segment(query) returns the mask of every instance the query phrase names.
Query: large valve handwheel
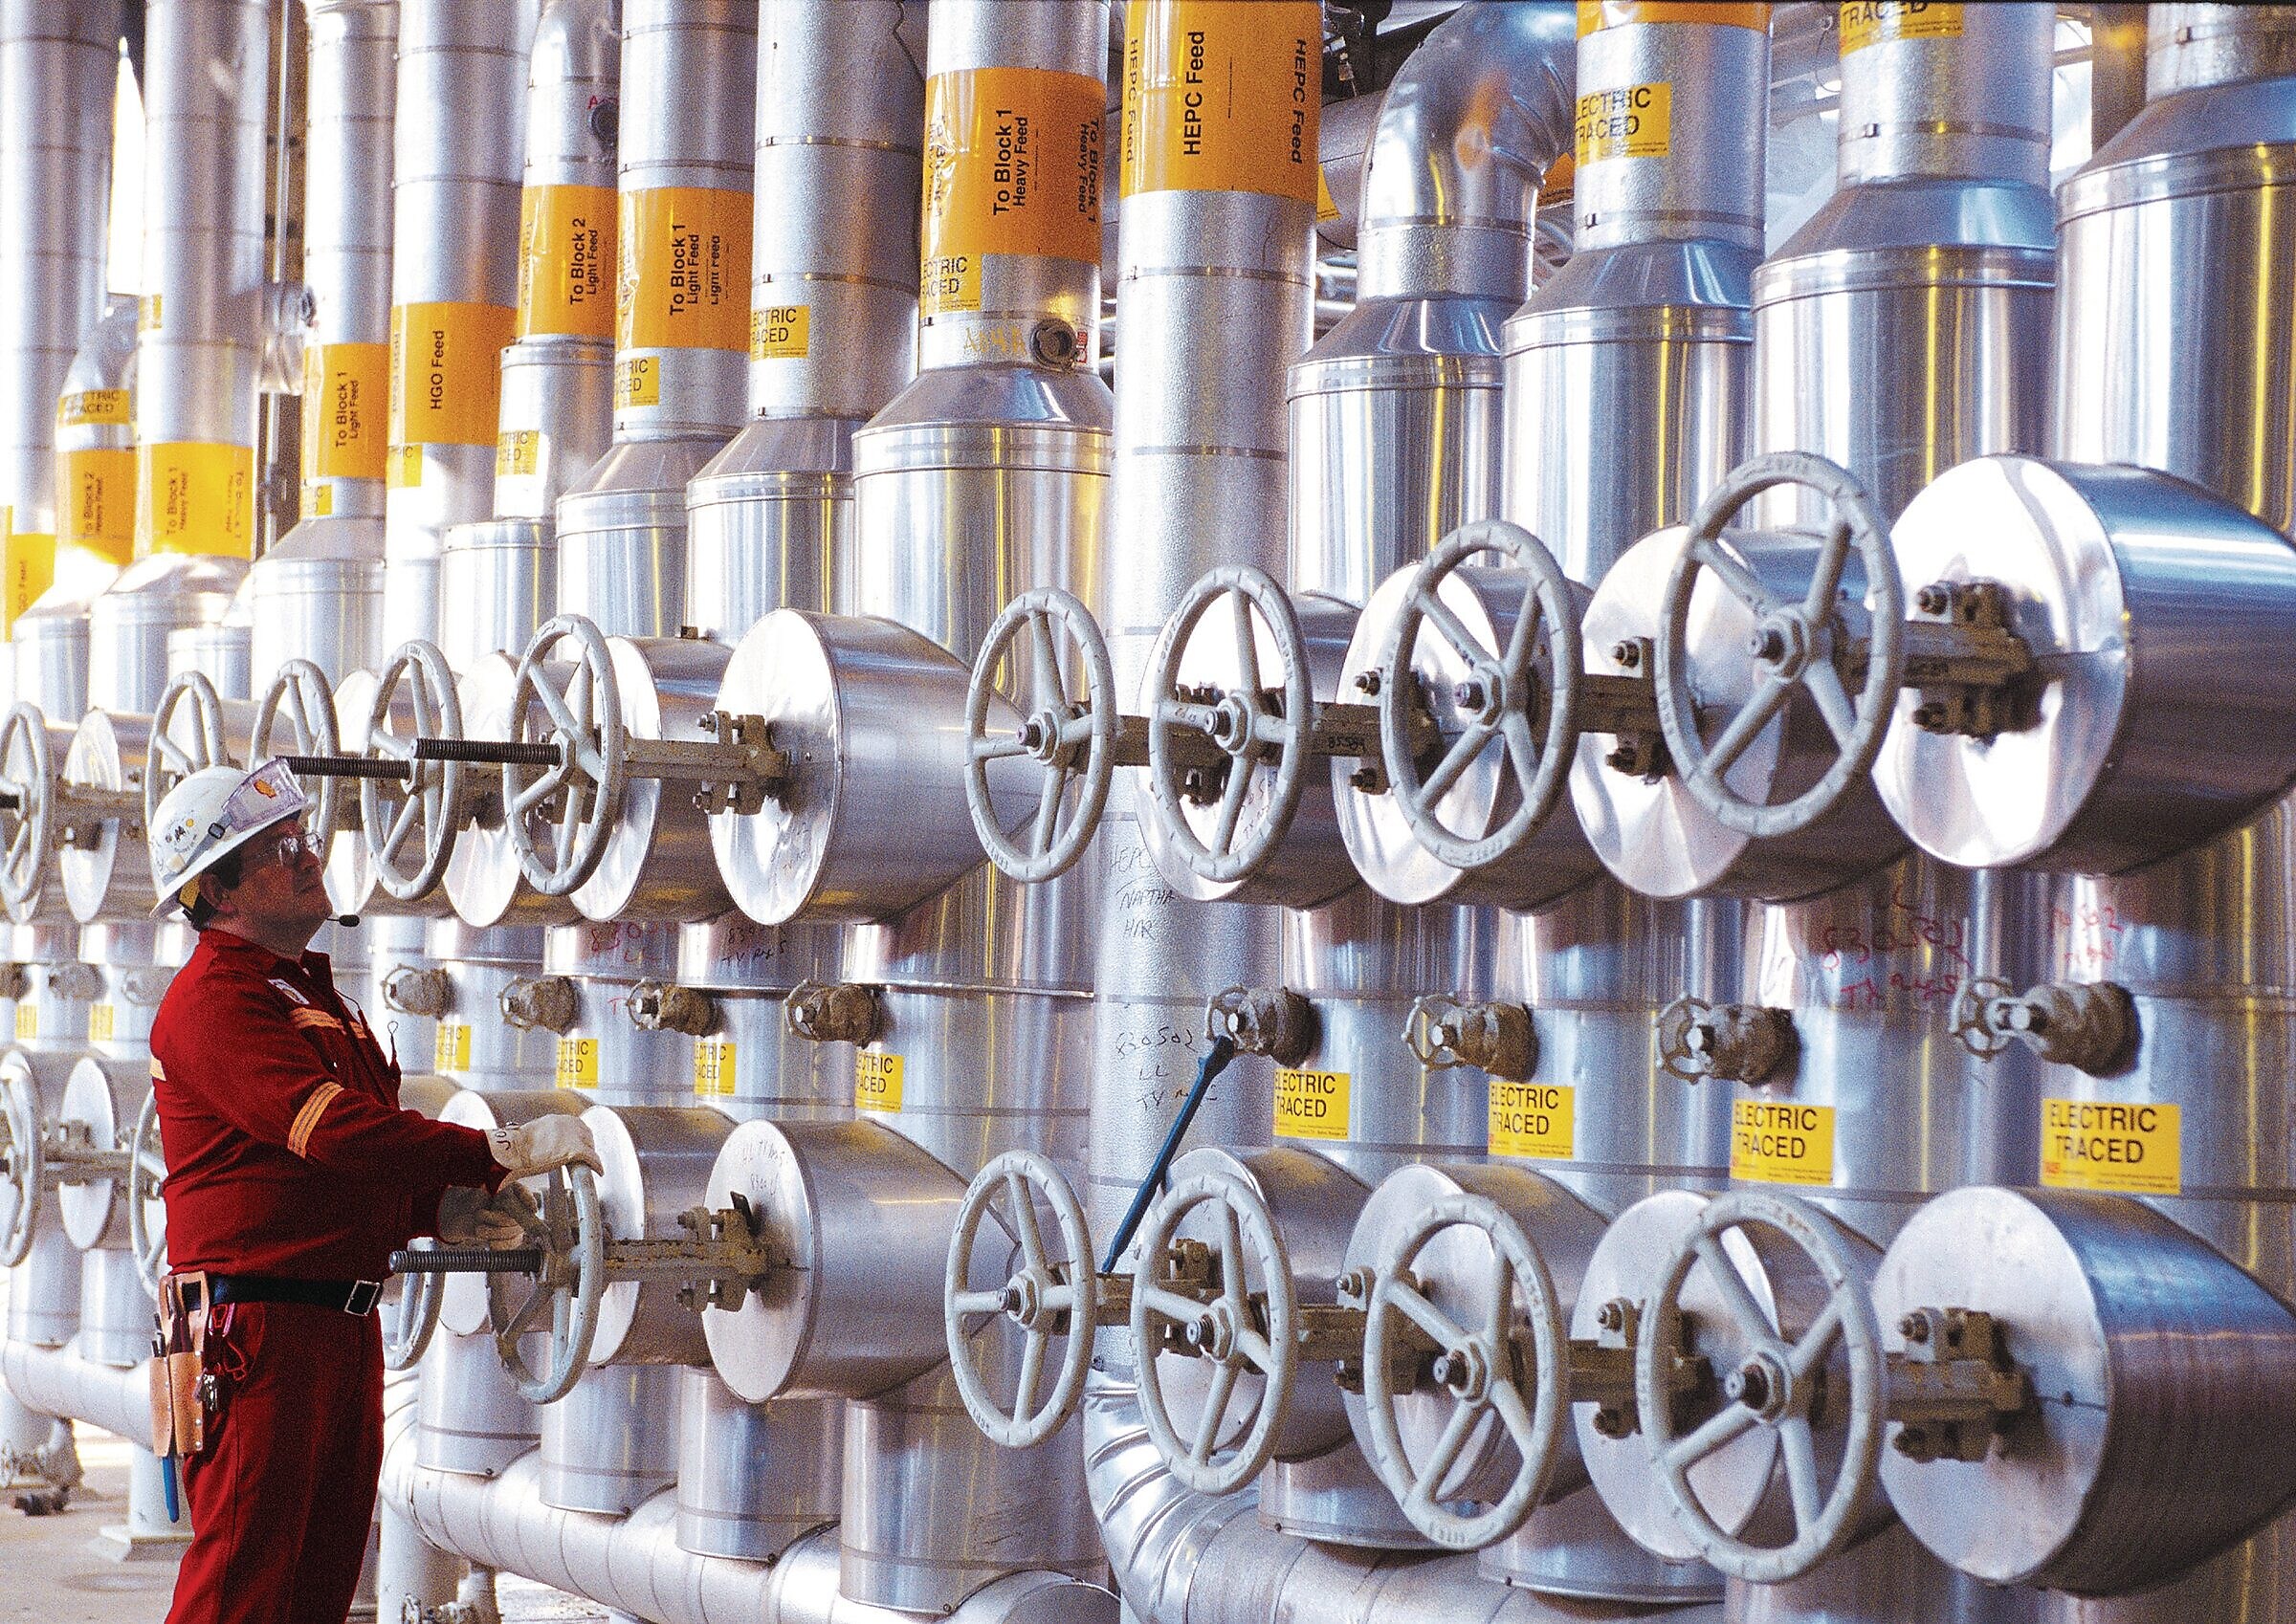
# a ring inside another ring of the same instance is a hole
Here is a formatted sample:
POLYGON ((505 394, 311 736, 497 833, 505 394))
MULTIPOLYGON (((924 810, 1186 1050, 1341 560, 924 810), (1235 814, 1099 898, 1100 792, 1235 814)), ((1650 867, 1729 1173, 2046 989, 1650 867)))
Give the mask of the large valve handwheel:
POLYGON ((566 897, 586 883, 603 860, 626 782, 627 742, 619 691, 606 637, 592 622, 579 615, 561 615, 541 626, 519 662, 510 706, 511 744, 555 746, 558 759, 551 766, 504 765, 505 823, 528 883, 544 895, 566 897), (570 646, 571 661, 552 660, 562 645, 570 646))
POLYGON ((166 1211, 162 1193, 166 1174, 160 1134, 156 1091, 147 1094, 131 1138, 126 1197, 130 1240, 139 1276, 148 1295, 157 1301, 161 1284, 167 1272, 166 1211))
MULTIPOLYGON (((341 752, 331 687, 324 671, 313 662, 299 658, 286 661, 256 711, 249 751, 251 762, 261 762, 276 755, 333 757, 341 752)), ((342 826, 349 799, 344 784, 334 777, 320 777, 308 823, 323 850, 342 826)))
POLYGON ((488 1278, 489 1306, 498 1357, 528 1402, 544 1405, 563 1397, 585 1372, 598 1327, 605 1290, 606 1224, 591 1170, 577 1164, 549 1174, 540 1204, 541 1267, 533 1277, 492 1273, 488 1278), (550 1351, 540 1374, 529 1365, 521 1345, 527 1336, 546 1332, 550 1351), (513 1302, 514 1287, 522 1280, 528 1284, 524 1296, 513 1302), (546 1310, 548 1326, 539 1324, 546 1310))
POLYGON ((1421 564, 1395 620, 1380 695, 1380 740, 1385 771, 1404 820, 1422 846, 1450 867, 1473 870, 1515 851, 1551 816, 1563 789, 1576 746, 1581 631, 1574 588, 1549 551, 1531 533, 1502 520, 1483 520, 1458 528, 1421 564), (1414 685, 1407 680, 1423 629, 1431 624, 1469 670, 1460 689, 1464 728, 1455 737, 1446 737, 1437 765, 1423 774, 1411 743, 1414 685), (1442 599, 1442 587, 1468 560, 1496 554, 1522 576, 1514 622, 1504 649, 1490 648, 1442 599), (1517 800, 1507 819, 1484 833, 1455 830, 1443 821, 1438 804, 1495 738, 1517 800))
POLYGON ((359 780, 363 835, 380 885, 396 900, 415 902, 433 892, 442 881, 453 849, 468 767, 456 761, 414 761, 416 738, 461 739, 464 722, 454 675, 442 651, 429 641, 413 640, 399 647, 380 675, 368 717, 366 755, 402 763, 408 776, 396 782, 377 778, 359 780), (403 735, 396 728, 402 687, 413 731, 403 735))
POLYGON ((967 695, 966 799, 976 832, 995 867, 1023 884, 1047 881, 1071 868, 1097 829, 1111 785, 1119 723, 1113 665, 1101 630, 1081 602, 1062 590, 1039 587, 1012 601, 993 624, 974 666, 967 695), (1006 836, 996 813, 989 779, 989 761, 1026 755, 1044 771, 1036 811, 1020 843, 1006 836), (1027 719, 1015 735, 992 735, 987 726, 993 700, 1002 696, 1027 719), (1078 667, 1085 691, 1071 694, 1068 666, 1078 667), (1059 634, 1064 631, 1077 655, 1064 664, 1059 634), (1000 695, 995 680, 1001 667, 1007 667, 1008 694, 1000 695), (1062 816, 1071 782, 1081 786, 1074 807, 1062 816), (1025 630, 1029 647, 1024 660, 1015 647, 1025 630))
POLYGON ((1194 582, 1163 627, 1152 658, 1147 689, 1149 778, 1157 820, 1190 871, 1218 885, 1247 879, 1264 865, 1282 842, 1298 809, 1311 758, 1310 743, 1314 701, 1306 646, 1296 615, 1283 590, 1265 571, 1246 566, 1222 566, 1194 582), (1237 685, 1222 694, 1181 692, 1181 668, 1195 630, 1216 604, 1225 604, 1231 613, 1237 685), (1226 757, 1221 768, 1191 767, 1180 758, 1179 736, 1183 732, 1204 735, 1226 757), (1190 823, 1184 802, 1189 798, 1219 807, 1210 839, 1200 838, 1190 823), (1279 688, 1267 689, 1257 648, 1263 627, 1279 662, 1279 688), (1250 808, 1261 766, 1273 765, 1264 799, 1250 808), (1225 772, 1225 783, 1191 785, 1189 775, 1225 772))
POLYGON ((1641 1426, 1662 1492, 1675 1519, 1708 1562, 1731 1576, 1759 1584, 1782 1583, 1809 1573, 1846 1547, 1858 1531, 1877 1478, 1886 1421, 1883 1353, 1874 1310, 1841 1233, 1822 1213, 1794 1196, 1735 1190, 1713 1198, 1670 1256, 1646 1305, 1635 1350, 1635 1379, 1641 1426), (1725 1531, 1706 1508, 1689 1477, 1695 1465, 1758 1426, 1775 1432, 1785 1472, 1796 1533, 1784 1546, 1755 1545, 1725 1531), (1691 1270, 1702 1265, 1747 1353, 1736 1370, 1723 1373, 1724 1408, 1686 1433, 1676 1430, 1670 1363, 1682 1346, 1682 1295, 1691 1270), (1815 1267, 1828 1294, 1824 1306, 1799 1336, 1788 1342, 1755 1299, 1724 1248, 1723 1236, 1745 1225, 1772 1231, 1793 1243, 1815 1267), (1821 1487, 1814 1413, 1821 1403, 1825 1419, 1845 1422, 1843 1460, 1830 1492, 1821 1487), (1838 1343, 1847 1369, 1847 1393, 1825 1370, 1838 1343))
POLYGON ((0 1267, 13 1267, 27 1261, 36 1236, 39 1205, 45 1180, 45 1160, 38 1094, 28 1073, 11 1071, 0 1074, 0 1130, 6 1133, 0 1149, 0 1189, 5 1189, 8 1207, 0 1232, 0 1267))
POLYGON ((36 707, 27 702, 12 706, 0 727, 0 792, 9 802, 0 808, 0 834, 5 836, 5 856, 0 858, 0 896, 13 914, 33 907, 37 898, 54 852, 54 808, 55 762, 44 718, 36 707))
POLYGON ((1034 1152, 1015 1150, 999 1154, 971 1182, 958 1215, 947 1262, 944 1294, 944 1326, 955 1380, 967 1410, 986 1437, 1008 1448, 1027 1448, 1049 1440, 1070 1419, 1081 1398, 1092 1354, 1096 1282, 1093 1246, 1085 1214, 1071 1185, 1050 1161, 1034 1152), (1015 1394, 1009 1401, 990 1391, 988 1375, 981 1369, 982 1317, 1007 1317, 1025 1335, 1015 1394), (971 1266, 983 1219, 1002 1192, 1009 1212, 999 1221, 1018 1246, 1013 1270, 1003 1284, 982 1288, 971 1284, 971 1266), (1053 1216, 1058 1248, 1048 1246, 1038 1213, 1039 1200, 1053 1216), (1036 1394, 1057 1343, 1054 1383, 1039 1404, 1036 1394))
MULTIPOLYGON (((383 1352, 386 1368, 396 1372, 413 1368, 424 1356, 438 1327, 443 1277, 435 1272, 416 1271, 400 1275, 397 1300, 386 1315, 383 1328, 383 1352)), ((426 1238, 411 1241, 411 1249, 430 1250, 434 1244, 426 1238)))
POLYGON ((1655 694, 1660 722, 1674 765, 1690 795, 1722 825, 1752 838, 1777 838, 1807 827, 1829 811, 1872 766, 1891 719, 1904 673, 1904 597, 1887 526, 1866 492, 1848 472, 1810 452, 1777 452, 1744 462, 1702 502, 1667 582, 1656 655, 1655 694), (1807 486, 1827 497, 1832 515, 1806 594, 1798 602, 1777 596, 1722 541, 1725 526, 1748 500, 1765 491, 1787 485, 1807 486), (1755 670, 1750 694, 1709 743, 1701 735, 1689 677, 1689 614, 1699 571, 1708 569, 1755 619, 1749 652, 1755 670), (1818 781, 1781 804, 1742 799, 1725 778, 1799 691, 1806 692, 1834 739, 1837 754, 1818 781), (1854 632, 1842 612, 1841 586, 1853 546, 1861 562, 1871 615, 1863 684, 1853 699, 1837 662, 1854 632))
POLYGON ((1176 1182, 1150 1209, 1137 1247, 1129 1320, 1137 1351, 1139 1397, 1144 1422, 1168 1469, 1190 1489, 1214 1496, 1234 1492, 1251 1481, 1271 1461, 1296 1372, 1298 1315, 1288 1253, 1267 1206, 1249 1186, 1232 1177, 1203 1173, 1176 1182), (1214 1278, 1195 1296, 1163 1278, 1181 1220, 1199 1207, 1215 1208, 1219 1236, 1209 1255, 1214 1278), (1190 1348, 1213 1369, 1201 1411, 1182 1437, 1167 1403, 1158 1356, 1170 1340, 1190 1348), (1228 1409, 1247 1371, 1264 1381, 1256 1409, 1233 1443, 1223 1442, 1228 1409), (1264 1289, 1255 1293, 1248 1285, 1254 1262, 1264 1289))
POLYGON ((195 771, 232 763, 221 701, 207 675, 197 671, 184 671, 171 680, 163 692, 151 719, 147 757, 143 784, 145 828, 157 827, 157 807, 170 790, 195 771), (188 737, 176 737, 179 721, 188 720, 188 737))
POLYGON ((1543 1260, 1514 1218, 1486 1196, 1457 1193, 1435 1202, 1377 1259, 1365 1329, 1363 1395, 1374 1463, 1413 1525, 1441 1547, 1464 1550, 1480 1548, 1512 1535, 1544 1498, 1568 1410, 1567 1338, 1555 1286, 1543 1260), (1434 1390, 1452 1399, 1448 1417, 1425 1459, 1411 1460, 1402 1438, 1392 1359, 1403 1321, 1435 1345, 1434 1390), (1430 1240, 1453 1226, 1474 1229, 1490 1242, 1490 1271, 1465 1323, 1429 1301, 1409 1271, 1430 1240), (1494 1416, 1520 1458, 1505 1490, 1477 1515, 1467 1515, 1453 1482, 1472 1445, 1491 1443, 1490 1418, 1494 1416))

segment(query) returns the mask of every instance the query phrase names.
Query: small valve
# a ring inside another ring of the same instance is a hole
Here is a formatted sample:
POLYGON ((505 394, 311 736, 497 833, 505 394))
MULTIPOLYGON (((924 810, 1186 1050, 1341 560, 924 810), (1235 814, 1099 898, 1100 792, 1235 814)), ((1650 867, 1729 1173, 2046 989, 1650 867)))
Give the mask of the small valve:
POLYGON ((631 1024, 641 1030, 671 1031, 693 1037, 708 1036, 718 1026, 718 1011, 715 999, 708 993, 665 982, 646 980, 632 987, 625 1006, 631 1024))
POLYGON ((559 975, 537 977, 519 977, 505 985, 498 996, 498 1006, 506 1022, 519 1029, 543 1029, 562 1035, 571 1029, 579 1016, 580 994, 572 979, 559 975))
POLYGON ((806 980, 792 990, 786 1003, 786 1018, 791 1033, 816 1042, 869 1043, 880 1034, 883 1011, 875 988, 852 983, 828 983, 806 980))
POLYGON ((1239 1052, 1270 1057, 1281 1066, 1296 1066, 1314 1051, 1320 1025, 1310 1000, 1286 988, 1248 988, 1239 985, 1226 988, 1207 1001, 1205 1030, 1206 1039, 1227 1038, 1239 1052))
POLYGON ((1668 1074, 1694 1084, 1709 1079, 1752 1084, 1774 1078, 1792 1062, 1799 1049, 1799 1039, 1788 1011, 1737 1003, 1715 1004, 1686 996, 1669 1004, 1657 1018, 1661 1065, 1668 1074))
POLYGON ((1426 995, 1414 1001, 1402 1034, 1402 1042, 1428 1070, 1470 1065, 1506 1081, 1527 1080, 1537 1062, 1538 1047, 1531 1012, 1520 1004, 1462 1000, 1446 995, 1426 995))
POLYGON ((2019 996, 1998 978, 1979 977, 1966 984, 1957 995, 1952 1015, 1952 1032, 1970 1052, 1990 1062, 2013 1042, 2023 1042, 2045 1062, 2069 1065, 2092 1075, 2107 1075, 2125 1067, 2133 1056, 2139 1030, 2134 1002, 2126 989, 2114 983, 2042 983, 2019 996))

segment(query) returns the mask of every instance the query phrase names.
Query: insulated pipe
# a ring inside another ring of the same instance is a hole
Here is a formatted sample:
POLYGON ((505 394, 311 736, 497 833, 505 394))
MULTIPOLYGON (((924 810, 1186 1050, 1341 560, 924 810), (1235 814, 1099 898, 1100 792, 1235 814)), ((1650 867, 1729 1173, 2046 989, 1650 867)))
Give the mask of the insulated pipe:
POLYGON ((85 1421, 132 1442, 151 1436, 150 1379, 144 1366, 116 1367, 81 1357, 76 1343, 50 1349, 16 1339, 0 1346, 0 1377, 21 1404, 37 1414, 85 1421))

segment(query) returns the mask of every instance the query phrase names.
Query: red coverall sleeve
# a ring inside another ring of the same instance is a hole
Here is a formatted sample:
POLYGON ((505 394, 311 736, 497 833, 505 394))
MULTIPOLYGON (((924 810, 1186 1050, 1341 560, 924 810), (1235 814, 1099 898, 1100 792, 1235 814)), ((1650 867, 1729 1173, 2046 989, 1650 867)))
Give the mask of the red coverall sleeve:
POLYGON ((170 1079, 225 1077, 225 1086, 202 1090, 204 1105, 250 1137, 286 1150, 319 1166, 355 1176, 440 1188, 453 1184, 496 1189, 504 1171, 492 1157, 486 1134, 469 1127, 433 1121, 413 1110, 396 1109, 337 1081, 320 1056, 274 1000, 255 988, 225 982, 206 989, 196 1031, 175 1034, 174 1049, 190 1042, 218 1045, 199 1065, 168 1064, 181 1056, 160 1056, 170 1079))

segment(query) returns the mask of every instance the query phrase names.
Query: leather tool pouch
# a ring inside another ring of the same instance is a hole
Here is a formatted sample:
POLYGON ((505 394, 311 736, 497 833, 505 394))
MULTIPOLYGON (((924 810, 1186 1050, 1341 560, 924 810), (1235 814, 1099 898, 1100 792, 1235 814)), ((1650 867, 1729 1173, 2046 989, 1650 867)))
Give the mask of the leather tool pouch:
POLYGON ((169 1277, 163 1286, 161 1307, 161 1353, 151 1363, 151 1405, 154 1454, 190 1459, 203 1450, 206 1439, 206 1416, 200 1390, 209 1306, 206 1275, 195 1273, 169 1277))

